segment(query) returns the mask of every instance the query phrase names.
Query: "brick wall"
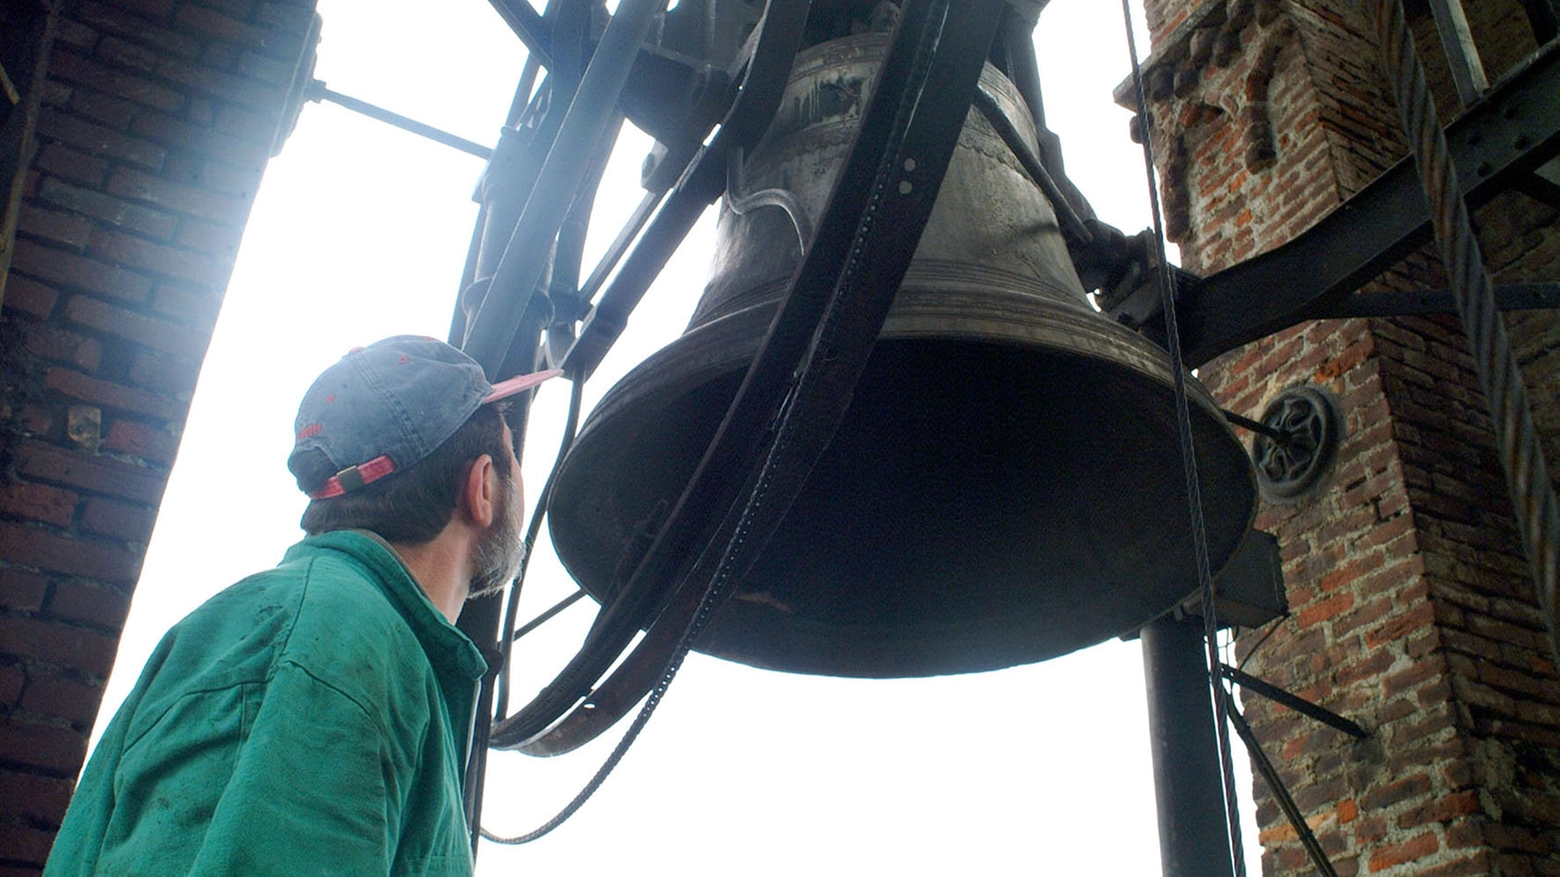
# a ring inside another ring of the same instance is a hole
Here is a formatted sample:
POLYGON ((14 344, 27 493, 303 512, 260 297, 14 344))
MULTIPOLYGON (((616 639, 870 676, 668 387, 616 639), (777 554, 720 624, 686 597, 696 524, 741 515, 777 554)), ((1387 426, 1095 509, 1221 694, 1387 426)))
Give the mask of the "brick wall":
POLYGON ((85 0, 64 3, 51 57, 0 322, 0 764, 0 874, 36 874, 44 860, 78 772, 200 366, 313 11, 312 0, 85 0))
MULTIPOLYGON (((1280 538, 1292 614, 1265 643, 1243 636, 1238 649, 1253 672, 1361 722, 1374 732, 1363 744, 1254 696, 1244 699, 1253 726, 1341 874, 1488 875, 1560 874, 1560 689, 1520 553, 1482 394, 1456 317, 1324 321, 1297 326, 1230 353, 1201 369, 1203 379, 1232 410, 1255 417, 1278 391, 1303 381, 1328 387, 1342 400, 1349 434, 1322 491, 1294 505, 1263 505, 1257 524, 1280 538)), ((1149 0, 1155 43, 1148 84, 1164 183, 1167 223, 1190 270, 1208 274, 1271 248, 1308 228, 1404 153, 1369 29, 1354 4, 1323 0, 1260 3, 1149 0)), ((1484 250, 1499 282, 1560 279, 1560 235, 1555 208, 1515 193, 1502 196, 1477 214, 1484 250)), ((1560 316, 1538 311, 1507 319, 1553 465, 1560 464, 1560 316)), ((1471 24, 1492 78, 1535 46, 1514 2, 1469 3, 1471 24)), ((1256 788, 1267 875, 1312 874, 1295 836, 1260 780, 1256 788)), ((1427 12, 1412 21, 1445 118, 1459 109, 1427 12)), ((1427 249, 1377 279, 1373 288, 1445 288, 1445 278, 1427 249)))

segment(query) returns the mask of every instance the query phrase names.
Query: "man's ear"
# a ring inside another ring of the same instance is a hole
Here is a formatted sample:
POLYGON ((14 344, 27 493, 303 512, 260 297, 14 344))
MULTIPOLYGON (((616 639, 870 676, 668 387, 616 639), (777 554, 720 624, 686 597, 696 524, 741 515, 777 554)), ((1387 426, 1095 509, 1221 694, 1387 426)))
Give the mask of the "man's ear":
POLYGON ((468 468, 459 501, 460 509, 477 527, 485 529, 492 525, 498 514, 500 482, 491 456, 484 454, 475 459, 468 468))

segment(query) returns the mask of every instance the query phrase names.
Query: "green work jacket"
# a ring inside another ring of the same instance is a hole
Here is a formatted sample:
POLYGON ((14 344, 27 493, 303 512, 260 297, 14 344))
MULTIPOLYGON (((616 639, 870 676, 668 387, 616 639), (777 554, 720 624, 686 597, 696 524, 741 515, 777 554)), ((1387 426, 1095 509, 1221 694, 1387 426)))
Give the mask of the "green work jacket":
POLYGON ((211 599, 172 629, 154 652, 134 689, 105 732, 79 783, 44 875, 470 875, 473 866, 462 802, 462 766, 483 659, 470 640, 439 613, 386 544, 362 532, 335 532, 293 545, 278 568, 245 579, 211 599))

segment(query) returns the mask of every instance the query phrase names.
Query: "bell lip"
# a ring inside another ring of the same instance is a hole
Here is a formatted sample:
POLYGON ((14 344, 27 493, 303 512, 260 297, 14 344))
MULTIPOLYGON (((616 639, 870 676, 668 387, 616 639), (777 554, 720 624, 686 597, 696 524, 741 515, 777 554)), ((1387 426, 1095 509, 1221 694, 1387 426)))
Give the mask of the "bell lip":
MULTIPOLYGON (((1173 390, 1175 385, 1168 353, 1145 337, 1086 307, 1066 301, 998 291, 981 284, 966 284, 982 293, 979 298, 960 288, 949 288, 942 274, 931 274, 926 280, 942 282, 940 288, 924 288, 915 277, 907 277, 884 324, 879 341, 905 341, 933 338, 1025 347, 1039 346, 1128 368, 1173 390)), ((780 304, 772 298, 726 313, 692 328, 642 361, 608 390, 580 428, 576 444, 596 426, 644 395, 687 391, 749 365, 780 304), (645 375, 676 375, 678 379, 670 384, 644 380, 645 375), (720 358, 708 354, 722 350, 720 358)), ((1185 383, 1189 399, 1199 405, 1233 442, 1240 442, 1210 392, 1190 373, 1185 383)), ((1255 471, 1249 473, 1252 493, 1257 492, 1255 471)), ((1025 277, 1023 286, 1035 285, 1025 277)), ((1006 274, 989 268, 991 274, 1006 274)))
MULTIPOLYGON (((964 341, 1044 350, 1135 373, 1172 392, 1174 385, 1168 354, 1147 339, 1080 305, 1019 294, 1001 295, 984 290, 993 300, 972 309, 968 292, 907 288, 902 288, 882 331, 881 340, 899 342, 921 340, 964 341)), ((594 433, 632 407, 666 393, 675 398, 747 366, 779 306, 768 300, 697 326, 645 360, 610 389, 580 429, 574 448, 588 446, 594 433)), ((1062 648, 1004 648, 949 658, 922 667, 913 657, 915 641, 939 627, 956 630, 958 622, 902 628, 884 661, 845 665, 824 660, 786 660, 783 655, 728 646, 718 628, 710 630, 695 650, 758 668, 808 674, 869 678, 905 678, 987 671, 1047 660, 1136 630, 1185 596, 1180 593, 1117 623, 1095 625, 1091 632, 1065 639, 1062 648)), ((1224 434, 1231 458, 1244 462, 1244 517, 1234 547, 1253 528, 1258 506, 1256 478, 1241 443, 1206 388, 1188 374, 1187 396, 1203 414, 1199 422, 1224 434)), ((853 628, 787 618, 788 629, 817 626, 820 640, 853 628)), ((561 561, 578 581, 576 562, 561 549, 571 540, 559 538, 556 515, 548 515, 561 561)), ((1038 629, 1042 622, 1029 618, 981 629, 1017 633, 1038 629)), ((1235 553, 1232 547, 1210 572, 1216 577, 1235 553)), ((558 473, 560 487, 570 478, 567 459, 558 473)), ((598 584, 581 582, 595 599, 602 600, 598 584)), ((861 626, 881 638, 883 629, 861 626)))

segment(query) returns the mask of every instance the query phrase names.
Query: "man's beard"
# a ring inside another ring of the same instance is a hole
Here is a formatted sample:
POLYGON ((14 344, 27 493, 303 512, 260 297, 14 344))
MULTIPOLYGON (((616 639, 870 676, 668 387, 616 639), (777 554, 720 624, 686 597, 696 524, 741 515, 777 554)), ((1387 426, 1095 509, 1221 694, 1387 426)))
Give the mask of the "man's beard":
POLYGON ((499 591, 518 574, 525 556, 523 537, 523 511, 509 480, 505 479, 499 512, 477 545, 473 561, 475 569, 467 599, 484 596, 499 591))

